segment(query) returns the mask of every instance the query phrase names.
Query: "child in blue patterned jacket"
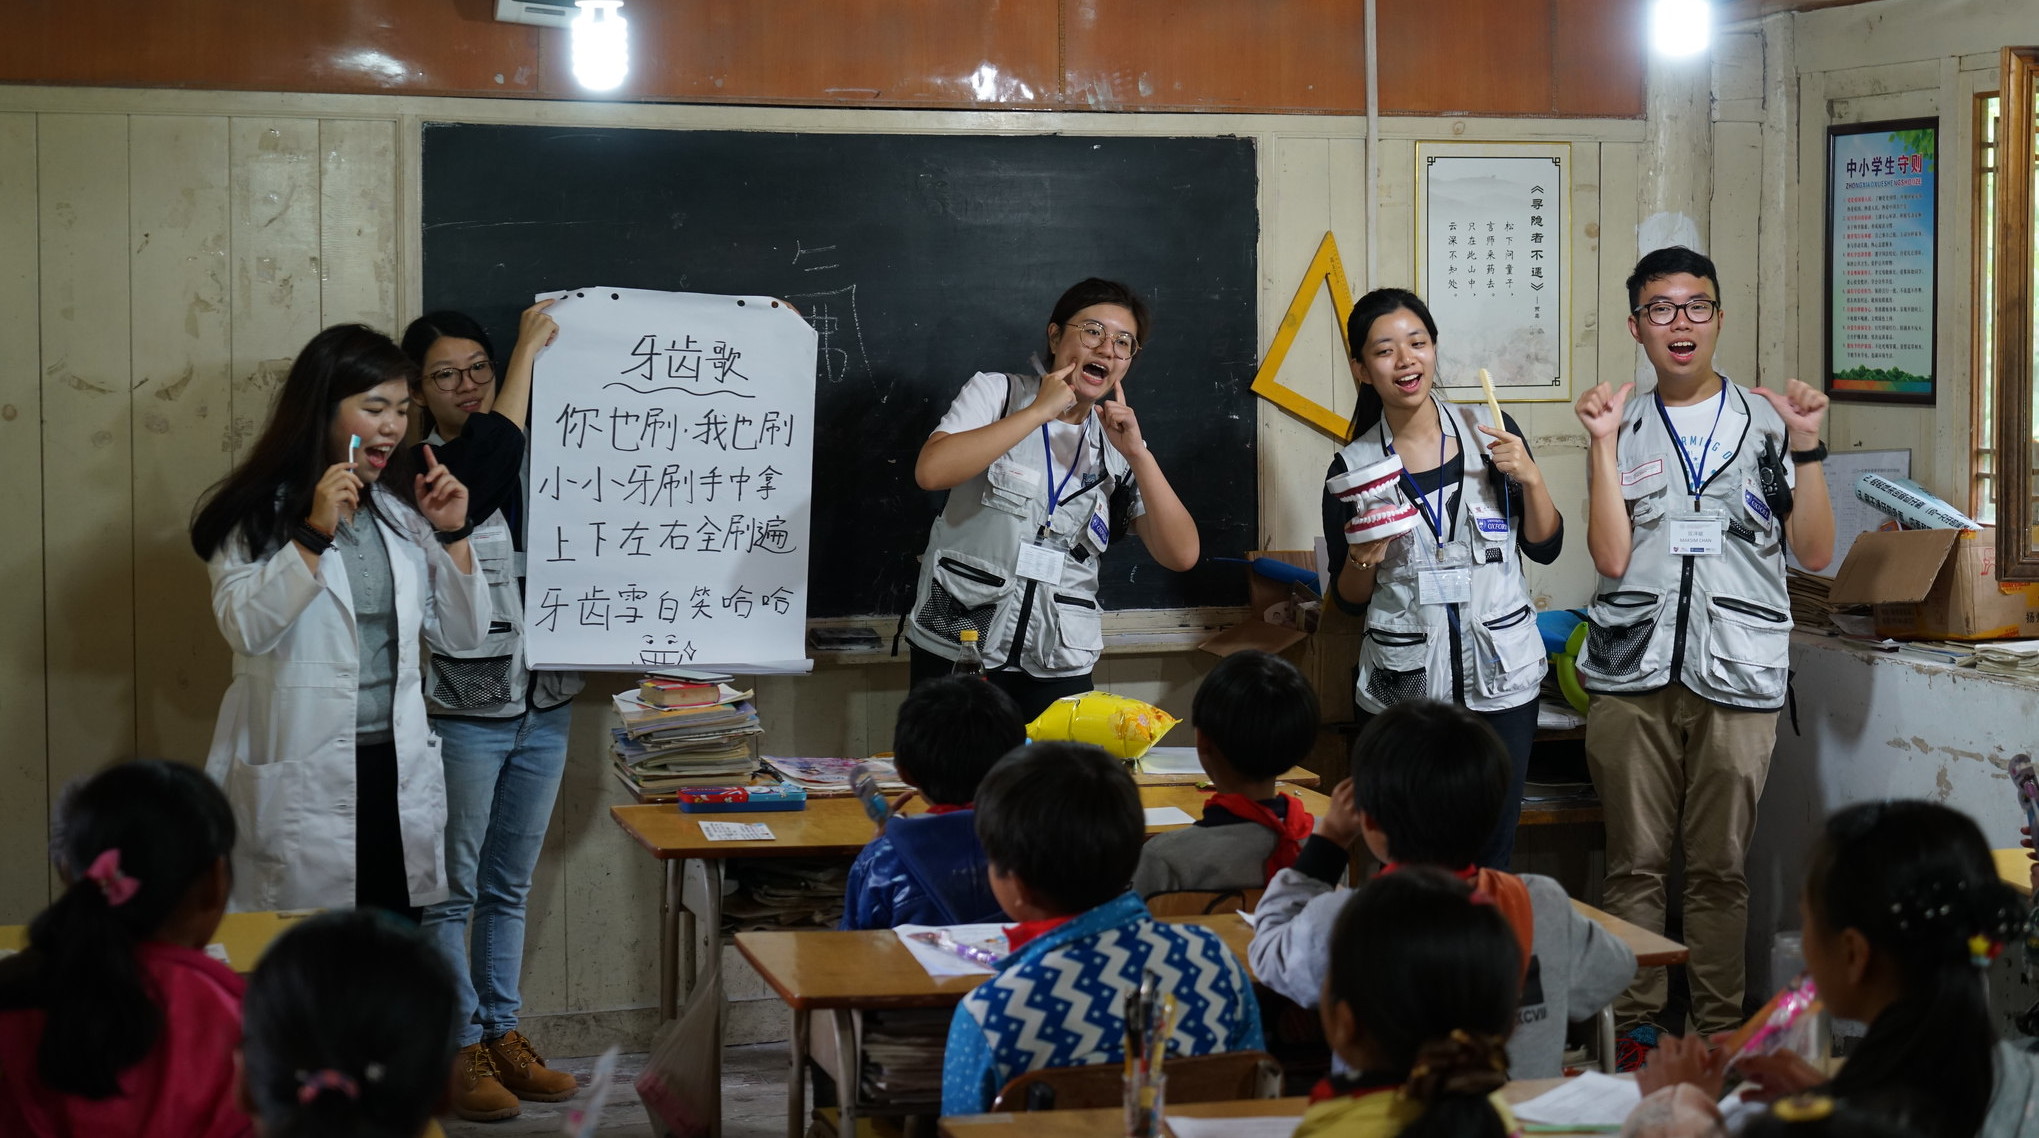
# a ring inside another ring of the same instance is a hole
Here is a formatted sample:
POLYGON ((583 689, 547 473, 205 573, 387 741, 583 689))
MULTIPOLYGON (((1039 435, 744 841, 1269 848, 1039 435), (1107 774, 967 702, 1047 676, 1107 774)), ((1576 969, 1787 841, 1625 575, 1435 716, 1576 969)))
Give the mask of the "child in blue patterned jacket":
POLYGON ((942 1114, 984 1113, 1007 1081, 1033 1070, 1124 1061, 1123 999, 1151 972, 1176 1002, 1178 1016, 1166 1045, 1170 1058, 1263 1047, 1258 1006, 1245 967, 1214 933, 1195 926, 1157 922, 1128 886, 1139 859, 1145 827, 1138 791, 1121 765, 1096 747, 1068 743, 1037 743, 1002 758, 978 789, 976 827, 989 861, 991 887, 1004 911, 1019 922, 1005 930, 1010 951, 997 972, 962 1000, 951 1023, 945 1061, 942 1114))

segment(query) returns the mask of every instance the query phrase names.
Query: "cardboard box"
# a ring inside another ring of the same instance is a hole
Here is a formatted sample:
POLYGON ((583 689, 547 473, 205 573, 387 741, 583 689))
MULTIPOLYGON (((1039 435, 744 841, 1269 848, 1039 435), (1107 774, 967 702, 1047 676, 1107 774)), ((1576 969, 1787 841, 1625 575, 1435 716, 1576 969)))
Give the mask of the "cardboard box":
MULTIPOLYGON (((1198 647, 1220 658, 1242 650, 1254 649, 1282 655, 1298 667, 1319 697, 1321 723, 1352 722, 1355 675, 1364 628, 1364 618, 1346 614, 1329 601, 1324 602, 1315 632, 1271 624, 1264 619, 1268 610, 1283 602, 1314 599, 1313 594, 1299 586, 1278 582, 1249 571, 1249 617, 1245 622, 1207 638, 1198 647)), ((1315 554, 1310 551, 1254 551, 1247 558, 1270 557, 1305 568, 1315 569, 1315 554)))
POLYGON ((1980 530, 1945 529, 1867 532, 1857 537, 1835 578, 1828 598, 1833 605, 1870 605, 1878 635, 1894 639, 1978 640, 2039 637, 2039 584, 1997 582, 1995 572, 1995 530, 1986 527, 1980 530))

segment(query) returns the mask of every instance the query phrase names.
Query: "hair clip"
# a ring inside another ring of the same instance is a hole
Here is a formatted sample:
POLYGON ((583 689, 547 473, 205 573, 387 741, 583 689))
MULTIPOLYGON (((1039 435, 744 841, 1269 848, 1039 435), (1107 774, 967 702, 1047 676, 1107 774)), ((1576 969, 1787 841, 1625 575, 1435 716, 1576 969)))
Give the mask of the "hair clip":
POLYGON ((2002 953, 2004 946, 2003 942, 1984 934, 1976 934, 1968 939, 1967 945, 1972 963, 1979 968, 1987 968, 2002 953))
POLYGON ((97 856, 86 871, 84 878, 97 884, 110 907, 118 907, 132 898, 139 889, 140 883, 135 879, 124 874, 120 867, 121 856, 118 848, 108 848, 97 856))
POLYGON ((297 1071, 299 1086, 297 1096, 300 1104, 310 1104, 326 1091, 336 1091, 351 1100, 359 1099, 359 1088, 354 1080, 336 1069, 324 1068, 309 1072, 297 1071))
POLYGON ((1824 1095, 1803 1094, 1780 1099, 1773 1103, 1771 1109, 1774 1116, 1780 1120, 1789 1123, 1814 1122, 1828 1119, 1835 1111, 1835 1102, 1831 1097, 1824 1095))

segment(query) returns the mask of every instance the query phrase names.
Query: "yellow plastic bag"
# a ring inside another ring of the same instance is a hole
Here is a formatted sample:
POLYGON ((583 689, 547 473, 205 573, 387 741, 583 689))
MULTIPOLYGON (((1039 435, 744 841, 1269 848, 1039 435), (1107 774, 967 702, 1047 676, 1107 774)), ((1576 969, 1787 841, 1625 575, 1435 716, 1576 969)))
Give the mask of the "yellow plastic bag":
POLYGON ((1100 691, 1059 698, 1026 728, 1030 741, 1071 741, 1096 745, 1117 758, 1128 761, 1139 759, 1179 721, 1173 716, 1149 703, 1100 691))

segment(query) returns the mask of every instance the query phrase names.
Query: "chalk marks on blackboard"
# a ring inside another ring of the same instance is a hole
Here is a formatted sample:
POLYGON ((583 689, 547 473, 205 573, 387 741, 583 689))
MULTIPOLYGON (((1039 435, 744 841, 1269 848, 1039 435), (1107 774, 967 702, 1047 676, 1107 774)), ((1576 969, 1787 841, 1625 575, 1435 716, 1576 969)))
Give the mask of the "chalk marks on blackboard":
MULTIPOLYGON (((792 264, 798 267, 802 257, 835 251, 839 247, 833 244, 809 249, 803 247, 796 238, 795 245, 795 252, 792 264)), ((835 269, 841 267, 839 263, 830 263, 817 265, 801 266, 803 272, 814 272, 835 269)))
POLYGON ((839 383, 854 373, 868 378, 872 375, 856 301, 857 286, 852 284, 836 290, 794 294, 786 299, 812 302, 796 305, 819 338, 817 380, 839 383))

